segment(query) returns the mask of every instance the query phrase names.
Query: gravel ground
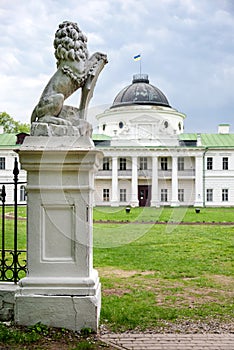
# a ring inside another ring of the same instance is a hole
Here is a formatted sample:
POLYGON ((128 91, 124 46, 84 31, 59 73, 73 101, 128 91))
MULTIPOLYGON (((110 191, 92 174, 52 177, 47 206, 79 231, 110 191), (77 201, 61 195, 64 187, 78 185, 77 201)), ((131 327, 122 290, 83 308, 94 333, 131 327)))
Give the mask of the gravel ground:
MULTIPOLYGON (((139 333, 146 333, 151 334, 156 333, 164 334, 168 333, 195 334, 224 334, 230 334, 234 333, 234 321, 221 322, 217 320, 199 321, 191 321, 188 320, 175 323, 163 321, 162 320, 161 325, 153 328, 147 329, 143 331, 139 328, 132 330, 124 332, 125 333, 132 333, 130 334, 139 333)), ((105 326, 101 324, 100 329, 100 334, 102 335, 110 333, 116 333, 111 331, 105 326)))

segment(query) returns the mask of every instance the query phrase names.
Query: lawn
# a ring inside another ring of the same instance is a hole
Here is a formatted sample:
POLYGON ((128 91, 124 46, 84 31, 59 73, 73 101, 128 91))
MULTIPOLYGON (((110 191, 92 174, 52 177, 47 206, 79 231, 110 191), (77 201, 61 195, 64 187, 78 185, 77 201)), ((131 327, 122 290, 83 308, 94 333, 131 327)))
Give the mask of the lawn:
POLYGON ((126 221, 133 222, 137 221, 142 222, 153 222, 157 221, 162 222, 192 222, 194 223, 199 222, 203 223, 224 222, 234 222, 234 208, 229 207, 225 208, 199 208, 200 212, 196 214, 196 208, 192 207, 180 207, 176 208, 164 207, 156 208, 144 207, 131 208, 130 213, 126 213, 125 207, 94 207, 93 217, 95 221, 126 221))
MULTIPOLYGON (((168 322, 180 323, 185 320, 191 322, 202 321, 233 322, 234 278, 233 250, 234 252, 234 223, 234 208, 201 208, 200 213, 196 213, 194 208, 131 208, 130 213, 126 213, 125 208, 111 208, 99 207, 94 209, 94 266, 98 269, 102 285, 102 300, 101 323, 110 329, 116 331, 135 329, 150 329, 164 326, 168 322), (221 221, 223 224, 213 224, 221 221), (183 221, 183 225, 178 224, 183 221)), ((26 244, 26 221, 19 221, 19 248, 24 249, 26 244)), ((6 224, 8 233, 7 246, 12 244, 13 220, 7 219, 6 224)), ((25 217, 25 208, 21 207, 20 216, 25 217)), ((13 208, 7 208, 7 212, 11 213, 13 208)))
POLYGON ((102 308, 102 322, 108 325, 112 330, 119 331, 138 328, 145 329, 157 327, 167 321, 179 322, 185 319, 192 320, 215 320, 228 322, 233 319, 234 279, 233 249, 234 245, 234 226, 188 225, 174 225, 171 233, 167 232, 167 225, 119 224, 94 224, 94 265, 99 271, 101 278, 103 295, 102 308))

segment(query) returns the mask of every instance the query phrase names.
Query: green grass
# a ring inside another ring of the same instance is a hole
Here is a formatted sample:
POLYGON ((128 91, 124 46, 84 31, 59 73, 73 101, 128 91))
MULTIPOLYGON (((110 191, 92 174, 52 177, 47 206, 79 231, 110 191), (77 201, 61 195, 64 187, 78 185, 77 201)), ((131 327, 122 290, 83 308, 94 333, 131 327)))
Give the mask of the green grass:
POLYGON ((88 335, 83 334, 82 331, 80 333, 71 331, 65 329, 48 327, 40 323, 28 327, 22 326, 10 325, 6 325, 0 322, 0 349, 16 349, 14 350, 27 349, 41 350, 44 349, 58 349, 56 348, 67 350, 88 350, 103 349, 104 345, 108 349, 110 348, 105 344, 100 341, 91 333, 88 335))
MULTIPOLYGON (((125 208, 107 208, 99 207, 94 209, 94 220, 115 221, 107 223, 95 223, 93 227, 94 239, 94 266, 98 269, 102 284, 102 299, 101 322, 115 331, 119 331, 131 329, 146 329, 159 326, 166 322, 179 322, 185 319, 191 321, 201 320, 205 321, 210 319, 224 322, 228 322, 234 318, 233 294, 234 286, 234 265, 233 261, 234 241, 234 225, 177 225, 176 221, 208 223, 223 221, 234 222, 234 208, 202 208, 198 215, 193 208, 158 208, 132 208, 130 213, 126 215, 125 208), (165 224, 155 224, 155 221, 163 221, 165 224), (172 221, 176 224, 165 223, 172 221)), ((25 250, 26 242, 26 221, 19 221, 19 247, 25 250)), ((10 246, 12 240, 13 220, 6 220, 8 234, 7 243, 10 246)), ((21 216, 25 216, 25 210, 22 206, 21 216)))
POLYGON ((234 208, 200 208, 200 213, 196 213, 195 208, 191 207, 186 207, 172 208, 166 207, 156 208, 144 207, 131 208, 130 214, 125 212, 125 207, 95 207, 93 214, 94 220, 98 221, 101 220, 105 221, 109 220, 118 221, 128 221, 132 222, 136 221, 145 222, 153 221, 168 222, 205 222, 209 223, 216 222, 234 222, 234 208))
POLYGON ((29 332, 21 331, 17 329, 10 328, 5 325, 1 323, 0 324, 0 343, 15 344, 29 344, 38 341, 40 338, 39 332, 38 332, 33 329, 29 332))
POLYGON ((234 226, 223 227, 217 226, 175 226, 173 233, 167 233, 167 227, 163 225, 145 225, 129 224, 132 231, 125 229, 125 225, 121 225, 121 232, 118 232, 120 225, 112 225, 112 229, 105 231, 105 224, 100 224, 101 227, 96 230, 96 225, 94 228, 94 247, 99 247, 95 249, 95 263, 99 266, 114 266, 122 269, 155 271, 158 276, 165 278, 196 277, 202 274, 207 273, 234 275, 233 259, 232 255, 234 246, 233 242, 234 234, 234 226), (120 244, 118 238, 121 234, 127 236, 128 244, 120 244), (139 234, 140 238, 130 240, 131 231, 139 234), (101 247, 100 242, 104 242, 108 241, 108 249, 101 247), (115 245, 118 241, 119 246, 115 245), (111 240, 111 231, 113 238, 111 240), (99 236, 100 240, 98 239, 97 232, 99 236))
POLYGON ((166 321, 179 322, 184 319, 195 320, 213 320, 229 322, 234 316, 234 277, 233 253, 234 249, 234 226, 190 225, 162 225, 132 224, 94 224, 94 263, 98 270, 101 277, 103 296, 101 317, 103 322, 115 331, 120 331, 137 328, 144 329, 155 327, 166 321))

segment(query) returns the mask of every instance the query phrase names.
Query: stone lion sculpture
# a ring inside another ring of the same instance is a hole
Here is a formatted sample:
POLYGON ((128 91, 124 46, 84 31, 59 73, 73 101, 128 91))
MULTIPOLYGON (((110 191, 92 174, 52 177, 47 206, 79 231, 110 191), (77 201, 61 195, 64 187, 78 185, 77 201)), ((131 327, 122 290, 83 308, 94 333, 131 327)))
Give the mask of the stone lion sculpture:
POLYGON ((94 88, 98 77, 105 64, 107 63, 107 57, 104 53, 95 52, 90 58, 87 47, 87 39, 76 23, 65 21, 59 25, 59 27, 55 34, 54 45, 57 62, 57 70, 51 78, 45 88, 38 103, 34 109, 31 118, 31 134, 38 136, 82 135, 87 134, 91 137, 92 127, 86 120, 86 113, 89 101, 92 97, 94 88), (64 101, 79 88, 81 89, 80 103, 79 108, 64 105, 64 101))

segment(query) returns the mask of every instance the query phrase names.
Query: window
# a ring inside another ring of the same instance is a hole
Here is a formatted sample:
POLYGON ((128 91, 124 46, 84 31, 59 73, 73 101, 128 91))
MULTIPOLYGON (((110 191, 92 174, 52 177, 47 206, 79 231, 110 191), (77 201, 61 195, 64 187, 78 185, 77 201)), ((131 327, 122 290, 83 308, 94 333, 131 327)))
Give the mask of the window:
POLYGON ((228 170, 228 157, 223 157, 222 161, 223 169, 224 170, 228 170))
POLYGON ((123 122, 121 120, 119 123, 119 127, 121 130, 124 126, 123 122))
POLYGON ((224 202, 228 201, 228 189, 222 189, 222 201, 224 202))
POLYGON ((103 201, 108 202, 110 198, 109 195, 109 189, 103 189, 103 201))
POLYGON ((178 157, 178 170, 180 171, 184 171, 184 157, 178 157))
POLYGON ((162 157, 161 160, 161 170, 168 170, 168 161, 167 157, 162 157))
POLYGON ((147 158, 145 157, 140 157, 140 170, 147 170, 147 158))
POLYGON ((126 158, 120 158, 120 170, 126 170, 126 158))
POLYGON ((207 202, 212 202, 213 200, 213 189, 207 189, 206 192, 206 198, 207 202))
POLYGON ((126 189, 120 189, 120 202, 126 202, 126 189))
POLYGON ((103 124, 102 127, 102 128, 104 132, 106 128, 106 124, 103 124))
POLYGON ((26 194, 25 187, 26 186, 22 185, 20 187, 20 201, 26 201, 26 194))
POLYGON ((178 189, 178 199, 180 202, 184 202, 184 189, 178 189))
POLYGON ((109 157, 104 157, 103 160, 103 170, 110 170, 110 166, 109 157))
POLYGON ((5 157, 0 157, 0 170, 5 170, 5 157))
POLYGON ((211 157, 207 157, 207 170, 212 170, 213 168, 213 158, 211 157))
POLYGON ((161 189, 161 202, 167 202, 168 200, 168 190, 166 189, 161 189))

